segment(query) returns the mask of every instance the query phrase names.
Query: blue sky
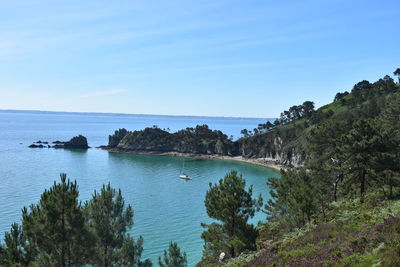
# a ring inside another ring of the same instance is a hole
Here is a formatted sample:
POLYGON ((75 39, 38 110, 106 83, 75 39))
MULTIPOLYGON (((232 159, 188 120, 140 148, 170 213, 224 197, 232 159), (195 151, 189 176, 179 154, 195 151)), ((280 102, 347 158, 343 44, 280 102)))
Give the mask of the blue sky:
POLYGON ((302 1, 237 1, 233 0, 205 1, 89 1, 16 1, 1 1, 0 16, 0 109, 23 109, 65 111, 187 115, 262 117, 275 117, 290 106, 310 99, 320 106, 330 102, 338 91, 349 90, 357 82, 364 79, 374 81, 400 67, 400 36, 399 1, 306 0, 302 1))

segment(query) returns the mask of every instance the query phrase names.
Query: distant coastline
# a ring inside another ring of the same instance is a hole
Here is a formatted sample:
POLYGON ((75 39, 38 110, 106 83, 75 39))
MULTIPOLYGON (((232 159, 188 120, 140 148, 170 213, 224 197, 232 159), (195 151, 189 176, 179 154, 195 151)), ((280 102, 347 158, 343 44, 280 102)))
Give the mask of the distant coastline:
POLYGON ((203 154, 185 153, 169 151, 167 152, 154 151, 132 150, 117 148, 111 148, 107 146, 99 146, 98 149, 106 150, 107 151, 113 153, 137 154, 150 155, 168 156, 187 157, 199 159, 215 159, 233 161, 242 162, 251 164, 261 166, 279 171, 282 169, 286 169, 289 167, 275 163, 271 160, 267 160, 264 158, 247 158, 240 156, 230 156, 214 154, 203 154))
POLYGON ((35 110, 24 110, 4 109, 0 109, 0 113, 20 113, 43 114, 58 114, 63 115, 67 114, 84 115, 110 116, 124 116, 128 117, 132 116, 143 117, 174 117, 197 118, 206 118, 219 119, 217 118, 226 119, 244 119, 265 120, 273 120, 277 118, 250 117, 222 116, 212 116, 190 115, 176 115, 154 114, 146 114, 124 113, 118 113, 96 112, 84 112, 62 111, 57 111, 35 110))

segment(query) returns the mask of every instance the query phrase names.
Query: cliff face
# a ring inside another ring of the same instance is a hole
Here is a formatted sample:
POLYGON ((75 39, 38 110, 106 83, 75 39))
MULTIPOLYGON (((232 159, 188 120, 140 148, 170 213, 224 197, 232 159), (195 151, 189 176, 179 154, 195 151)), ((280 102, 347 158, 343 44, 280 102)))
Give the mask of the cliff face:
POLYGON ((248 158, 255 158, 262 161, 292 167, 299 167, 304 163, 306 156, 301 142, 304 132, 303 128, 298 126, 294 127, 287 126, 278 128, 262 134, 240 139, 234 142, 220 131, 213 131, 204 125, 193 128, 188 128, 174 133, 170 133, 157 127, 149 128, 139 131, 128 132, 124 129, 120 129, 110 136, 109 147, 125 150, 161 152, 174 152, 209 155, 213 154, 231 156, 242 156, 248 158))
POLYGON ((258 158, 263 160, 263 161, 291 167, 298 167, 303 165, 306 158, 305 143, 307 129, 301 126, 297 126, 287 125, 287 126, 271 130, 269 132, 241 139, 238 139, 240 155, 249 158, 258 158))

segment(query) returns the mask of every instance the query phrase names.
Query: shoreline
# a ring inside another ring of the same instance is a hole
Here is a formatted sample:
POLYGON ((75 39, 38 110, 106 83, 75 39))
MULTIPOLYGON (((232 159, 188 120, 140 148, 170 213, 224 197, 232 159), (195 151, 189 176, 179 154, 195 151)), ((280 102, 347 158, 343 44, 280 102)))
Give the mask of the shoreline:
POLYGON ((174 152, 172 151, 168 152, 152 151, 132 150, 116 148, 110 148, 106 146, 100 146, 96 149, 101 149, 113 153, 137 154, 166 156, 185 157, 201 159, 213 159, 234 161, 241 162, 261 166, 279 171, 282 169, 288 169, 288 166, 281 165, 268 161, 264 158, 245 158, 241 156, 230 156, 214 154, 200 154, 188 153, 174 152))

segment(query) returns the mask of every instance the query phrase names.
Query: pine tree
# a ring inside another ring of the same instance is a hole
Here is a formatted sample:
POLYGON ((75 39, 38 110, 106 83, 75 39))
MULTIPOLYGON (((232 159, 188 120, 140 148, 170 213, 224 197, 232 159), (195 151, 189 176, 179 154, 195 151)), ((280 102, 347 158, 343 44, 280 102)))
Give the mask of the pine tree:
POLYGON ((93 265, 106 267, 113 266, 116 264, 123 263, 122 266, 151 266, 147 260, 144 264, 140 261, 143 239, 141 238, 136 242, 129 236, 127 232, 133 225, 133 208, 129 205, 125 208, 125 203, 120 189, 117 191, 108 184, 106 187, 104 184, 99 194, 95 191, 91 200, 86 205, 85 209, 90 227, 96 238, 96 243, 95 247, 96 253, 92 260, 93 265))
POLYGON ((341 160, 343 163, 343 168, 345 171, 345 177, 350 189, 351 185, 358 184, 360 196, 360 201, 363 202, 365 193, 367 189, 367 184, 377 180, 375 171, 376 163, 376 155, 381 149, 382 139, 379 134, 379 129, 377 129, 376 124, 373 120, 362 119, 354 123, 353 128, 348 134, 343 136, 342 140, 342 144, 340 148, 341 152, 341 160))
POLYGON ((252 199, 252 185, 246 192, 245 185, 245 180, 234 169, 222 179, 220 179, 218 184, 212 185, 210 182, 210 189, 206 192, 205 204, 208 216, 222 222, 222 224, 214 223, 208 225, 202 224, 207 230, 203 232, 202 237, 205 241, 205 247, 204 256, 216 256, 222 251, 233 257, 237 256, 240 252, 246 249, 255 249, 255 240, 257 233, 253 226, 247 224, 248 219, 254 216, 256 209, 260 207, 262 203, 261 195, 258 200, 252 199))
POLYGON ((312 177, 304 170, 299 171, 291 170, 281 170, 281 178, 269 178, 267 183, 270 190, 271 199, 267 203, 265 206, 265 211, 268 215, 270 220, 282 220, 284 223, 288 231, 296 227, 300 227, 311 221, 311 217, 316 211, 316 206, 317 196, 312 177))
POLYGON ((61 182, 57 184, 56 181, 50 189, 45 191, 41 196, 39 204, 30 206, 30 210, 23 208, 23 231, 29 243, 35 248, 37 255, 37 260, 41 265, 54 266, 81 266, 85 264, 90 253, 91 243, 91 238, 86 226, 80 202, 78 200, 79 191, 76 181, 72 182, 67 178, 66 174, 60 174, 61 182))
POLYGON ((400 84, 400 68, 397 68, 393 73, 393 74, 398 76, 399 82, 400 84))
POLYGON ((168 250, 164 250, 164 253, 162 259, 160 256, 158 260, 160 267, 185 267, 187 266, 187 262, 186 253, 181 254, 180 248, 179 248, 177 243, 170 242, 168 250))
POLYGON ((313 174, 319 179, 315 179, 316 185, 318 185, 321 193, 320 200, 322 209, 324 209, 325 202, 336 201, 337 199, 337 193, 339 184, 343 178, 343 173, 340 167, 341 163, 339 157, 340 152, 339 149, 341 137, 343 134, 348 133, 344 123, 336 120, 327 120, 311 130, 311 132, 307 139, 308 143, 308 159, 306 163, 306 168, 312 170, 313 174))
POLYGON ((148 259, 141 261, 141 257, 143 250, 143 244, 144 240, 143 237, 139 237, 136 242, 128 233, 125 238, 121 249, 116 252, 117 256, 115 257, 118 259, 115 266, 130 267, 152 267, 152 262, 148 259))
POLYGON ((393 97, 384 110, 377 121, 382 141, 382 145, 380 147, 381 153, 377 155, 378 159, 378 167, 385 184, 389 186, 389 193, 392 197, 394 186, 400 187, 400 95, 398 94, 393 97))
POLYGON ((10 232, 6 232, 4 237, 5 245, 4 247, 0 247, 0 266, 28 266, 32 260, 32 256, 29 244, 27 243, 21 227, 16 223, 12 223, 10 232))

